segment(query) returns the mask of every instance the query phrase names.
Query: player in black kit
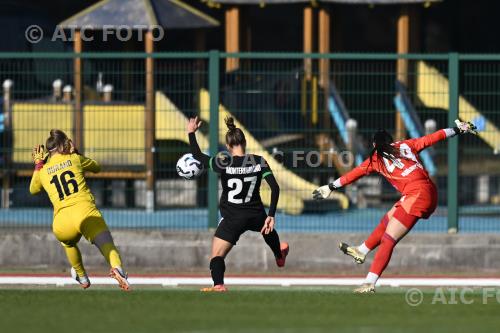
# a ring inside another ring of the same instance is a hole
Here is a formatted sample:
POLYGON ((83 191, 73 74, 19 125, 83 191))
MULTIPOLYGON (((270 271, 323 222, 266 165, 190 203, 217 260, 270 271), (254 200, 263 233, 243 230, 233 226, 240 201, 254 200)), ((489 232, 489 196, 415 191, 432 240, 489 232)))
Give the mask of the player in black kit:
POLYGON ((280 243, 279 236, 274 228, 275 222, 274 217, 279 197, 279 186, 264 158, 258 155, 245 153, 246 141, 243 131, 235 126, 233 117, 227 117, 225 121, 228 128, 226 135, 226 146, 231 156, 224 157, 210 157, 202 153, 196 140, 195 133, 202 124, 197 117, 189 120, 187 127, 191 149, 194 158, 213 171, 220 174, 223 190, 220 200, 220 211, 222 218, 215 232, 212 245, 210 268, 214 286, 209 288, 203 288, 202 291, 228 291, 224 285, 225 257, 236 243, 241 235, 248 230, 257 232, 261 232, 265 241, 273 252, 278 266, 283 268, 289 249, 288 243, 280 243), (267 215, 260 196, 260 187, 262 179, 266 180, 271 189, 271 202, 267 215))

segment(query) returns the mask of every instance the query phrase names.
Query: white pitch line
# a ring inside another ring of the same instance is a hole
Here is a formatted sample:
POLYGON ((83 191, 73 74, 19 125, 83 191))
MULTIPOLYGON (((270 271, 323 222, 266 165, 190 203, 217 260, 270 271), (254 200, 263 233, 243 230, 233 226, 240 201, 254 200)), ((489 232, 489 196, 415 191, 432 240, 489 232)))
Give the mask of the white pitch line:
MULTIPOLYGON (((294 277, 290 278, 282 277, 227 277, 225 281, 227 285, 266 286, 281 286, 285 287, 294 286, 349 286, 358 285, 363 282, 363 278, 320 278, 294 277)), ((378 285, 395 287, 404 286, 470 286, 477 287, 500 286, 500 278, 406 278, 383 278, 379 280, 378 285)), ((212 280, 207 277, 130 277, 129 282, 133 285, 157 285, 168 286, 191 285, 208 285, 212 284, 212 280)), ((60 286, 76 284, 76 281, 68 277, 44 276, 0 276, 0 285, 53 285, 60 286)), ((97 285, 110 285, 117 284, 115 280, 105 277, 91 277, 92 284, 97 285)))

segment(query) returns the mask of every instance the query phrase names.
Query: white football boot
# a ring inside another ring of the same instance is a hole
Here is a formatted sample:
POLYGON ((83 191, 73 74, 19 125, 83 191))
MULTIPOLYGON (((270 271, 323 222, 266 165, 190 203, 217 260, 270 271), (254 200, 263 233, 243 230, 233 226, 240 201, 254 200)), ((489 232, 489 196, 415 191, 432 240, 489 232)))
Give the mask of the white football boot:
POLYGON ((70 272, 71 273, 71 277, 77 281, 83 289, 86 289, 90 287, 91 285, 88 275, 85 274, 83 277, 78 276, 78 275, 76 271, 72 266, 70 272))

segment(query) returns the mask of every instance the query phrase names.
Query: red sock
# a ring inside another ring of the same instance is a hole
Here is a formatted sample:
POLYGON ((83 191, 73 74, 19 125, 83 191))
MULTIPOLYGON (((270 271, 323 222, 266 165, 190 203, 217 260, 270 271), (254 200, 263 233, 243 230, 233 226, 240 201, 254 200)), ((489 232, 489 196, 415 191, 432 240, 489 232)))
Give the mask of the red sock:
POLYGON ((390 260, 394 248, 397 243, 398 242, 386 233, 384 233, 382 237, 381 242, 379 248, 376 253, 374 260, 370 268, 370 272, 376 274, 380 276, 387 266, 390 260))
POLYGON ((373 231, 364 243, 371 250, 375 249, 380 243, 381 239, 385 232, 389 219, 387 214, 385 214, 383 218, 381 220, 379 224, 373 231))

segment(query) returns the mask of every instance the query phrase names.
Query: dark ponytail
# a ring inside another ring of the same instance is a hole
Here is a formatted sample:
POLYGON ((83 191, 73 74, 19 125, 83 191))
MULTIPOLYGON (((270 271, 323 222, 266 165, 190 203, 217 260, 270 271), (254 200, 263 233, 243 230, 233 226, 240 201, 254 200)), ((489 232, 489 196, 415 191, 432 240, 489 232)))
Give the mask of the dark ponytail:
POLYGON ((71 150, 70 140, 64 132, 60 130, 56 129, 51 129, 49 138, 46 141, 46 146, 47 150, 51 153, 69 154, 71 150))
POLYGON ((375 133, 373 137, 373 142, 372 140, 374 146, 370 154, 370 163, 372 162, 372 158, 376 153, 379 159, 385 158, 393 162, 400 157, 400 153, 398 149, 397 149, 392 145, 393 141, 392 137, 386 130, 380 130, 375 133))
POLYGON ((244 147, 245 149, 246 143, 246 139, 244 134, 243 131, 234 124, 234 118, 229 116, 225 118, 226 127, 227 125, 228 129, 228 130, 225 137, 226 141, 226 144, 230 147, 232 147, 240 145, 244 147))

